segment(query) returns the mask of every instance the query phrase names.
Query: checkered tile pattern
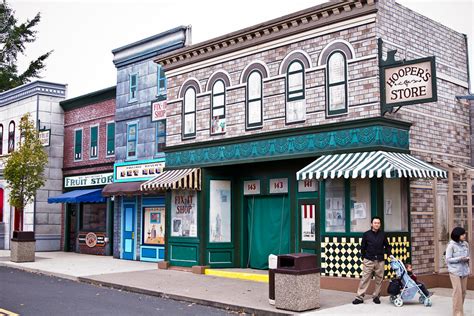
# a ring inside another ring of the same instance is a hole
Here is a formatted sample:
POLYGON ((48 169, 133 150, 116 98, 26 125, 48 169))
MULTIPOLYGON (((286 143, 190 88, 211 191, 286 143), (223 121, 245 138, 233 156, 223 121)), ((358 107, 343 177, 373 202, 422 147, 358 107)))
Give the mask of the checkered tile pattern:
MULTIPOLYGON (((324 237, 321 246, 321 264, 324 271, 321 275, 328 276, 345 277, 360 278, 362 271, 362 261, 360 257, 360 251, 361 237, 324 237)), ((392 247, 392 254, 405 263, 410 261, 410 254, 409 250, 410 244, 407 236, 389 237, 389 242, 392 247)), ((390 278, 395 274, 390 268, 388 262, 385 266, 385 277, 390 278)))

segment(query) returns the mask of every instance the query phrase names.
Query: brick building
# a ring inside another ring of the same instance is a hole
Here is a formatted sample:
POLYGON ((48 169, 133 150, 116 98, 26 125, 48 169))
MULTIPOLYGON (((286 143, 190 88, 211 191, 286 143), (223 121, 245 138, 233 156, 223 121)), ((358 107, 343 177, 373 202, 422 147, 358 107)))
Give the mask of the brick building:
POLYGON ((64 194, 48 198, 50 203, 62 203, 63 207, 62 217, 61 244, 64 250, 82 253, 104 255, 111 255, 113 244, 113 201, 102 196, 102 190, 106 184, 113 182, 113 166, 115 159, 115 104, 116 90, 115 86, 63 101, 59 104, 64 111, 64 154, 63 171, 64 179, 64 194))
POLYGON ((35 81, 4 92, 0 94, 0 249, 10 249, 10 240, 14 230, 35 231, 36 251, 55 251, 60 250, 61 222, 61 206, 52 206, 47 203, 48 197, 60 193, 62 188, 63 140, 63 112, 58 103, 66 97, 66 85, 41 81, 35 81), (22 115, 29 113, 42 137, 48 157, 48 162, 45 168, 45 185, 37 191, 34 201, 25 207, 23 214, 9 205, 8 199, 9 192, 6 180, 3 177, 3 164, 11 152, 18 148, 20 140, 19 124, 22 115))
POLYGON ((469 103, 455 98, 468 92, 467 46, 465 36, 404 7, 392 0, 382 1, 330 2, 171 52, 154 60, 165 69, 167 78, 166 165, 168 170, 156 179, 142 184, 142 191, 149 192, 171 187, 169 203, 166 207, 168 259, 172 265, 193 266, 266 268, 268 253, 309 252, 317 254, 326 277, 358 278, 361 272, 359 250, 362 233, 370 227, 370 218, 376 215, 382 217, 385 231, 389 233, 395 256, 413 262, 417 273, 443 272, 442 255, 446 233, 454 224, 465 226, 472 235, 472 206, 468 211, 456 209, 456 202, 466 197, 456 197, 452 189, 470 163, 469 103), (432 85, 411 87, 408 83, 395 81, 412 70, 411 79, 429 73, 426 78, 432 85), (386 82, 381 78, 397 67, 403 67, 386 82), (413 64, 412 60, 435 56, 422 61, 427 64, 413 64))

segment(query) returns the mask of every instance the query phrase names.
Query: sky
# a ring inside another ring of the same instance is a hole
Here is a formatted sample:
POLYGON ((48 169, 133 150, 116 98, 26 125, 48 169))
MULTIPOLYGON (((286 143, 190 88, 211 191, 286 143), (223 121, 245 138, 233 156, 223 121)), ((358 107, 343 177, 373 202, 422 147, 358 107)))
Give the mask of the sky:
MULTIPOLYGON (((115 85, 116 79, 116 69, 112 62, 113 56, 111 51, 116 48, 162 32, 180 25, 192 25, 192 44, 197 43, 300 10, 325 2, 320 0, 263 1, 249 0, 230 1, 190 0, 171 1, 159 0, 6 0, 16 12, 15 16, 21 22, 33 18, 37 12, 41 12, 41 21, 37 27, 37 41, 26 46, 26 55, 19 58, 19 71, 25 70, 30 61, 48 51, 53 50, 52 55, 46 60, 46 69, 41 72, 41 80, 68 84, 68 99, 115 85)), ((474 83, 474 0, 397 0, 403 5, 468 36, 471 74, 471 83, 474 83)))

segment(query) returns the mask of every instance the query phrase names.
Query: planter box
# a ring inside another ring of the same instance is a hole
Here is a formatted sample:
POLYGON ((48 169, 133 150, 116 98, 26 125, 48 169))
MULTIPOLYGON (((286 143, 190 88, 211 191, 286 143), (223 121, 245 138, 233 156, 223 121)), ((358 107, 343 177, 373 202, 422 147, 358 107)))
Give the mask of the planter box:
POLYGON ((13 231, 13 237, 11 240, 11 262, 35 262, 35 241, 36 243, 34 232, 13 231))

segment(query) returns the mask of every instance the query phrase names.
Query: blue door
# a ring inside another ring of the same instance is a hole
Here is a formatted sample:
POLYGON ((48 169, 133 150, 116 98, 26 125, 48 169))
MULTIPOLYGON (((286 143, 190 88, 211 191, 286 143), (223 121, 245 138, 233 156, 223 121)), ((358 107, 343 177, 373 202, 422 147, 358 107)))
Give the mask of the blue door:
POLYGON ((135 226, 136 208, 136 204, 124 204, 124 212, 122 230, 123 234, 122 235, 122 244, 123 246, 122 259, 134 260, 135 244, 135 226))

